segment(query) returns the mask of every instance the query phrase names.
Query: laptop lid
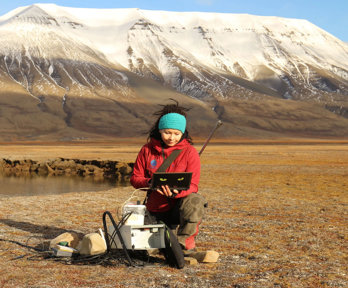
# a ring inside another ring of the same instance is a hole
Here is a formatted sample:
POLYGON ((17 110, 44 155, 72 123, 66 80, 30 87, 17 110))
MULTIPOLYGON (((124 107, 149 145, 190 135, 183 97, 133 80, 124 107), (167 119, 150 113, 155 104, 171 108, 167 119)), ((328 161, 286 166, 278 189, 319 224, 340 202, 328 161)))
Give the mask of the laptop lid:
POLYGON ((170 189, 175 189, 179 191, 184 190, 188 190, 190 187, 192 175, 192 172, 155 172, 153 175, 151 183, 151 189, 155 190, 157 189, 161 189, 161 186, 168 185, 170 189))

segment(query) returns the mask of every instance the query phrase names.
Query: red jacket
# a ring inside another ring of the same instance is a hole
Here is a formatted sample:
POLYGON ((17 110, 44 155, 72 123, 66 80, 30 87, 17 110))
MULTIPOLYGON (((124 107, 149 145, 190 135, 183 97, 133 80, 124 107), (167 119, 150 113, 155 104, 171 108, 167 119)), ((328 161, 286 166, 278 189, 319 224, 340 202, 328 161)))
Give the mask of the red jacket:
POLYGON ((160 167, 164 160, 163 155, 166 159, 170 155, 172 151, 181 149, 182 150, 178 157, 174 161, 167 169, 166 172, 193 172, 192 176, 190 190, 182 191, 173 198, 168 198, 153 190, 146 203, 147 209, 152 212, 164 212, 170 210, 176 200, 175 199, 184 197, 192 193, 198 192, 198 187, 200 175, 200 159, 197 150, 185 139, 174 146, 170 147, 162 147, 160 141, 152 138, 151 141, 143 146, 138 154, 130 181, 135 188, 140 188, 149 187, 149 182, 151 179, 154 172, 160 167))

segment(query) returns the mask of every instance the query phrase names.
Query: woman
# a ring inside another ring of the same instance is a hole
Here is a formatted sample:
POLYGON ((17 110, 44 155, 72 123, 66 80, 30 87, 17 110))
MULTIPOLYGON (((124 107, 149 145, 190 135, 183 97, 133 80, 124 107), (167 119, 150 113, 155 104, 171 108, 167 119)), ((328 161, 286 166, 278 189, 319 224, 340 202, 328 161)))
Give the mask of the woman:
POLYGON ((198 233, 198 227, 202 219, 204 211, 205 201, 201 195, 197 194, 200 175, 200 159, 197 150, 192 146, 193 144, 186 127, 186 113, 189 109, 182 107, 176 101, 176 104, 163 105, 163 109, 153 114, 159 116, 157 120, 149 132, 148 142, 141 149, 137 157, 134 167, 133 173, 130 180, 132 185, 136 188, 150 187, 151 179, 154 172, 156 172, 166 158, 175 150, 182 150, 178 156, 166 170, 166 172, 192 172, 192 176, 190 188, 184 191, 171 190, 167 185, 159 189, 149 191, 146 204, 147 210, 158 220, 162 221, 172 229, 178 225, 177 234, 178 241, 182 247, 187 253, 194 250, 195 246, 195 237, 198 233))

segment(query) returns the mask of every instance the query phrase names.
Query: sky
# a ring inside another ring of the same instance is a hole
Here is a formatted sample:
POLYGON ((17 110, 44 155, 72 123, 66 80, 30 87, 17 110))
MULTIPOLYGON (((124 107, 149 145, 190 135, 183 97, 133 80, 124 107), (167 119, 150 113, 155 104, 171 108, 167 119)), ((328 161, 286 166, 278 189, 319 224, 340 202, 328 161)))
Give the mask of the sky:
POLYGON ((343 41, 348 42, 348 0, 172 0, 168 1, 164 0, 65 0, 40 0, 36 1, 16 0, 4 0, 0 2, 0 16, 18 7, 31 5, 37 3, 53 3, 60 6, 84 8, 137 8, 149 10, 154 10, 198 12, 231 13, 237 14, 242 13, 264 16, 276 16, 290 18, 305 19, 328 32, 343 41))

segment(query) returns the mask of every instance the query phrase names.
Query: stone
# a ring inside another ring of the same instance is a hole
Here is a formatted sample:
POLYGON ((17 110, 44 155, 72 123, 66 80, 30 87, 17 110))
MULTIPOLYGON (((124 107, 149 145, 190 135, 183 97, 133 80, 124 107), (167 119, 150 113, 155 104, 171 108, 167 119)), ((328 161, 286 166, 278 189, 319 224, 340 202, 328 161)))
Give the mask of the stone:
POLYGON ((55 238, 50 241, 50 243, 49 247, 52 248, 53 248, 61 242, 68 242, 68 246, 74 248, 76 248, 78 245, 79 241, 80 241, 77 233, 73 232, 66 232, 62 234, 61 234, 55 238))

